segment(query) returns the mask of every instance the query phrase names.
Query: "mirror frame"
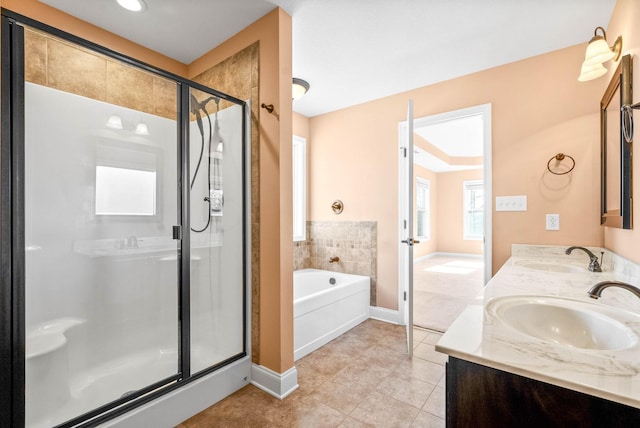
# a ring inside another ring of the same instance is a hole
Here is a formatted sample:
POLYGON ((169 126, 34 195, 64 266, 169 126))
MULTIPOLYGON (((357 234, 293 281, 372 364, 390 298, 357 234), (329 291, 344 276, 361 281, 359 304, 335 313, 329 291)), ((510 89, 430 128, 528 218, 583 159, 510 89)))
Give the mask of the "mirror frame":
POLYGON ((607 108, 614 96, 618 95, 620 99, 620 106, 632 105, 632 65, 631 54, 623 56, 600 102, 601 142, 601 225, 614 228, 631 229, 632 225, 631 161, 632 142, 625 142, 623 134, 623 123, 622 112, 619 113, 620 123, 610 124, 619 128, 619 139, 612 143, 620 144, 620 178, 619 183, 607 183, 606 167, 607 163, 607 108), (613 186, 619 186, 620 200, 620 210, 608 210, 607 205, 607 188, 613 186))

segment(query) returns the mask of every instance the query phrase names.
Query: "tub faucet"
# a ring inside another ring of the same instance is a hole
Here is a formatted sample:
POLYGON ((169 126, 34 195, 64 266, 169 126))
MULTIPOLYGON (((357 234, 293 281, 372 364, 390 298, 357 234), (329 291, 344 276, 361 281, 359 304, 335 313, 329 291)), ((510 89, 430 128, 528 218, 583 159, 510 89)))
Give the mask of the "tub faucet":
POLYGON ((330 257, 329 262, 330 263, 336 263, 340 261, 339 257, 335 256, 336 257, 330 257))
POLYGON ((634 286, 624 282, 616 281, 603 281, 594 285, 588 292, 589 297, 596 299, 600 297, 603 290, 609 287, 617 287, 622 288, 631 292, 637 297, 640 298, 640 289, 634 286))
POLYGON ((134 237, 132 234, 127 240, 127 247, 130 248, 138 248, 138 240, 135 235, 134 237))
POLYGON ((589 250, 583 247, 577 246, 572 246, 567 248, 565 252, 569 256, 574 249, 579 249, 585 252, 589 256, 590 260, 588 270, 592 272, 602 272, 600 264, 597 257, 589 250))

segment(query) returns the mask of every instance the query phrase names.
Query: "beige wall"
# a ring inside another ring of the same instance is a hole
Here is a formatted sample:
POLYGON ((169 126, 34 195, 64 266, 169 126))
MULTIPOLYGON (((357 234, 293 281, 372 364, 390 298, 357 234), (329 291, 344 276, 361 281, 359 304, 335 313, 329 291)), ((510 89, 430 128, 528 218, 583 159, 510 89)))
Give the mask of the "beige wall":
MULTIPOLYGON (((623 47, 622 54, 633 54, 632 58, 634 73, 633 80, 634 94, 633 101, 637 102, 640 98, 638 88, 640 88, 640 67, 637 59, 640 54, 640 29, 637 24, 640 20, 640 3, 636 0, 617 0, 612 18, 607 29, 607 36, 612 42, 620 34, 623 38, 623 47)), ((632 206, 633 218, 631 230, 624 230, 605 227, 604 242, 605 247, 635 262, 640 264, 640 185, 638 181, 640 169, 640 160, 639 156, 633 156, 632 165, 636 181, 632 187, 633 202, 632 206)), ((605 78, 599 79, 602 93, 617 65, 611 62, 606 64, 609 71, 605 78)), ((640 141, 640 115, 637 110, 634 114, 635 141, 634 146, 640 141)))
POLYGON ((268 113, 266 109, 259 109, 259 164, 252 167, 258 167, 260 180, 258 202, 260 209, 260 235, 254 238, 252 251, 260 251, 260 262, 259 287, 253 287, 254 304, 259 303, 253 313, 259 313, 259 324, 254 324, 254 330, 259 329, 259 353, 259 364, 281 373, 293 367, 293 257, 291 156, 292 122, 291 82, 292 78, 291 17, 279 8, 274 10, 189 65, 188 76, 196 76, 254 43, 259 42, 259 103, 274 104, 274 113, 268 113))
POLYGON ((464 240, 463 210, 464 206, 463 199, 463 182, 467 180, 482 180, 483 169, 457 171, 438 174, 438 184, 437 201, 435 206, 436 210, 438 229, 437 252, 454 253, 482 254, 482 241, 476 240, 464 240))
MULTIPOLYGON (((431 239, 427 241, 422 241, 414 247, 414 259, 438 252, 474 254, 482 254, 482 248, 481 241, 463 239, 463 181, 468 180, 483 180, 482 169, 457 171, 444 173, 436 173, 414 164, 414 183, 417 176, 430 181, 431 217, 431 239)), ((417 222, 414 214, 414 225, 417 222)), ((416 201, 414 191, 414 207, 416 201)))
POLYGON ((602 245, 603 234, 599 222, 599 129, 598 107, 602 89, 600 81, 580 83, 577 79, 587 40, 582 44, 495 68, 311 118, 311 195, 310 220, 331 220, 330 200, 338 198, 345 202, 344 220, 369 220, 378 222, 378 306, 397 310, 398 182, 398 123, 405 120, 408 99, 413 99, 415 118, 487 103, 492 103, 492 152, 493 196, 528 195, 528 212, 493 212, 493 273, 509 258, 511 243, 574 245, 602 245), (546 171, 547 161, 559 151, 575 157, 577 166, 570 176, 553 176, 546 171), (545 213, 560 213, 561 231, 545 231, 545 213))

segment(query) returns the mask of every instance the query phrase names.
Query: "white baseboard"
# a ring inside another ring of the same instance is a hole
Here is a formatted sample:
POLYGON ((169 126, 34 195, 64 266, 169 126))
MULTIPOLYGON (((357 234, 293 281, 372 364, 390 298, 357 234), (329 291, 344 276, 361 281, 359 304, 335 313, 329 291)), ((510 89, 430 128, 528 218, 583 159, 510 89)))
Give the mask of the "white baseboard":
POLYGON ((403 324, 399 318, 399 311, 395 310, 392 310, 380 307, 374 306, 370 306, 370 312, 369 316, 370 318, 394 324, 402 325, 403 324))
POLYGON ((255 364, 252 364, 251 373, 251 384, 275 397, 279 399, 283 399, 298 388, 297 377, 297 370, 295 366, 281 374, 273 371, 263 366, 255 364))

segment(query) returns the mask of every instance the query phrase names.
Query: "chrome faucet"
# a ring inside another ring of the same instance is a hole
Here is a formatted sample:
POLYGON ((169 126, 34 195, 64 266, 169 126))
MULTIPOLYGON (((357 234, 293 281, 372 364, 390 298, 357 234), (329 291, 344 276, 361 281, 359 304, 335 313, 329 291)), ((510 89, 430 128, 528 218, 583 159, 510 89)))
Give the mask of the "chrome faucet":
POLYGON ((585 252, 589 256, 590 260, 588 270, 592 272, 602 272, 600 264, 597 257, 589 250, 583 247, 577 246, 571 246, 564 251, 569 256, 574 249, 579 249, 585 252))
POLYGON ((617 287, 622 288, 631 292, 640 299, 640 289, 634 286, 624 282, 616 281, 603 281, 594 285, 588 292, 589 297, 596 299, 600 297, 603 290, 609 287, 617 287))
POLYGON ((137 237, 132 235, 126 240, 127 244, 127 248, 138 248, 138 241, 137 237))

